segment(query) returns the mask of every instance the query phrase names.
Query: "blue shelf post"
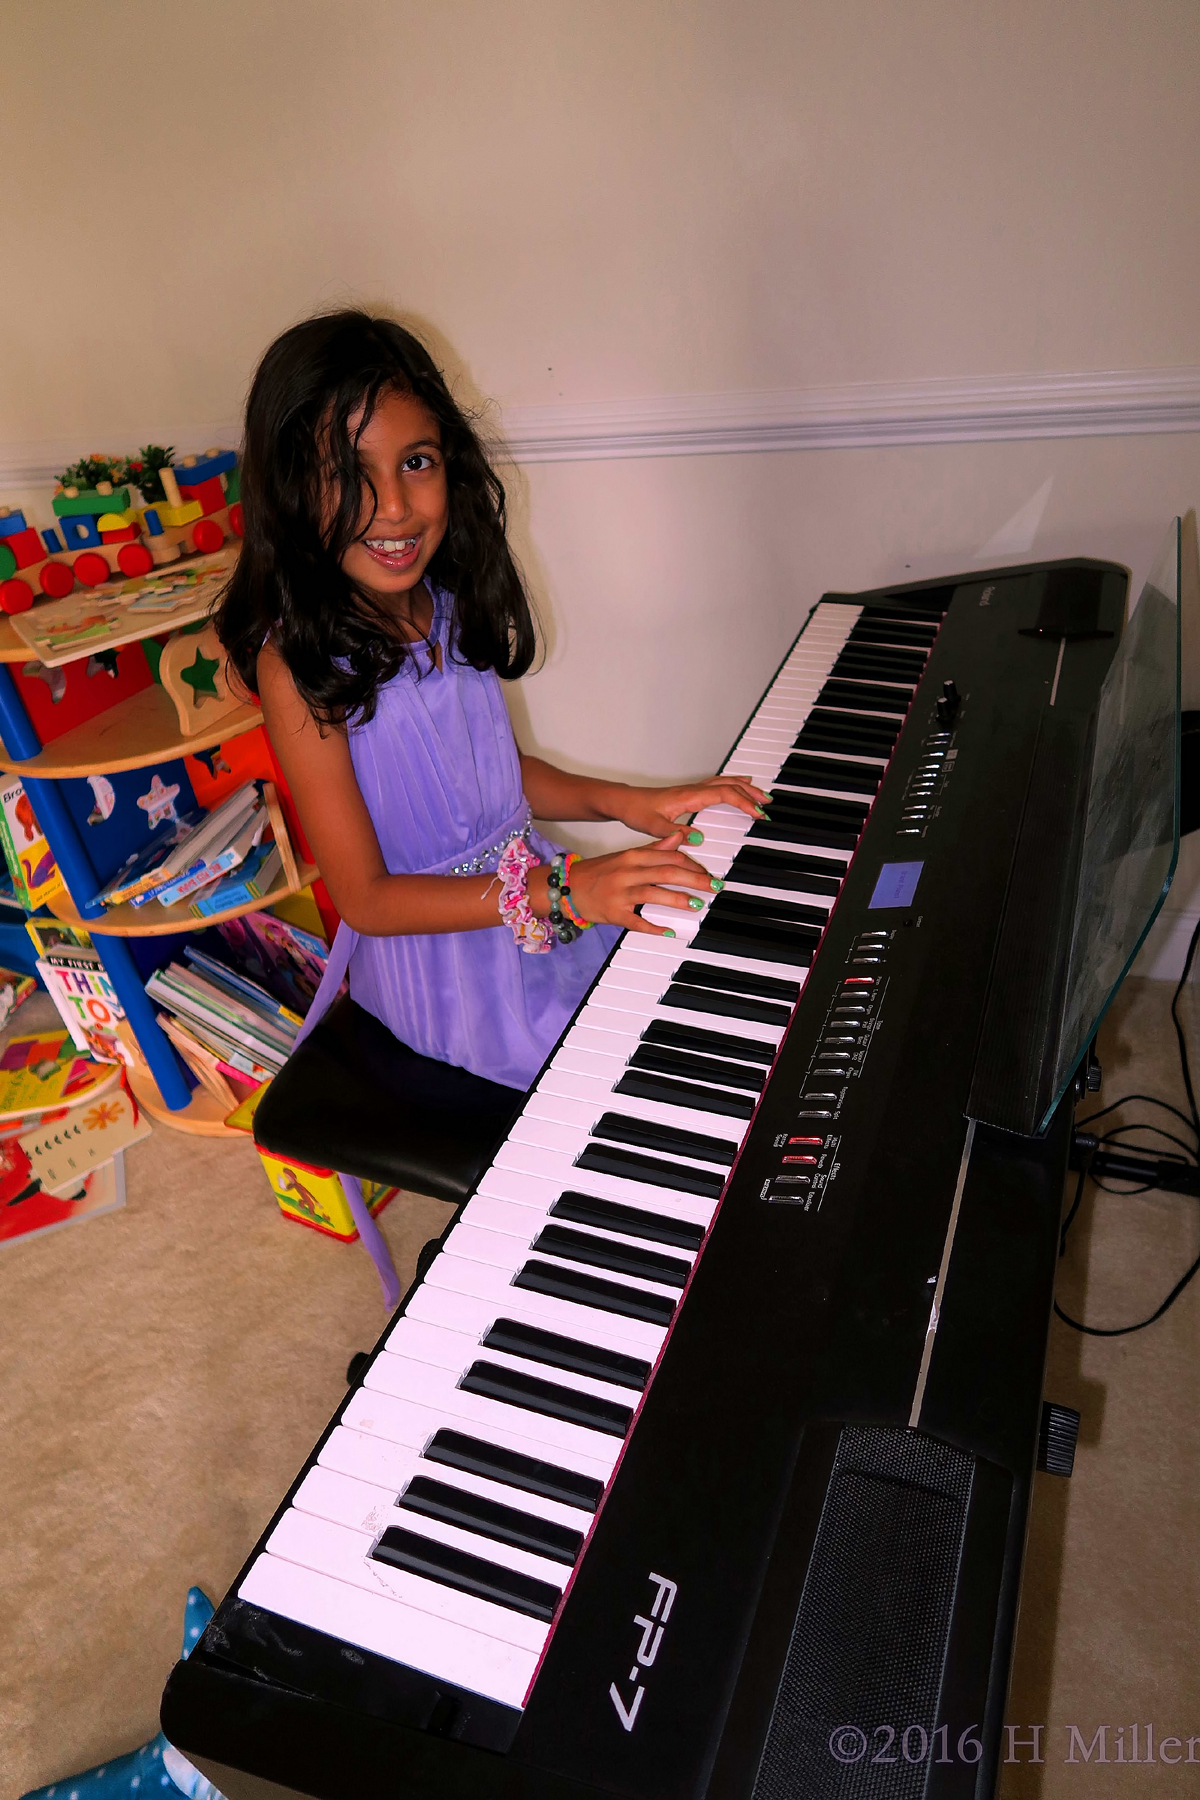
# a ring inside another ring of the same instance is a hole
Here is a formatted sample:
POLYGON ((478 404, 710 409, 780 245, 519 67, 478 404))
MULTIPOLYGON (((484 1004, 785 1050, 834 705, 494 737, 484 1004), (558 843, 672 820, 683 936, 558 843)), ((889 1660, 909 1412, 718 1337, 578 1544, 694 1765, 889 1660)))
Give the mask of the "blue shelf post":
MULTIPOLYGON (((172 1045, 161 1030, 128 947, 120 937, 97 933, 93 941, 168 1110, 179 1111, 188 1106, 192 1094, 172 1045)), ((103 916, 104 904, 92 899, 99 880, 56 782, 49 780, 22 777, 35 812, 82 921, 103 916)), ((0 664, 0 730, 8 756, 14 760, 29 760, 43 748, 6 664, 0 664)))

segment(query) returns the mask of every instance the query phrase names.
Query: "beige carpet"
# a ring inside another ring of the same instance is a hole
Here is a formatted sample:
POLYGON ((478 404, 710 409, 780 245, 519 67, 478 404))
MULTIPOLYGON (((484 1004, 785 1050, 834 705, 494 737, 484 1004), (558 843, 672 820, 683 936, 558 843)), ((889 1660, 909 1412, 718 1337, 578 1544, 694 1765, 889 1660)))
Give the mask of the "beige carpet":
MULTIPOLYGON (((349 1354, 372 1343, 384 1321, 374 1273, 364 1253, 281 1221, 252 1148, 183 1137, 161 1128, 128 1156, 129 1202, 124 1211, 0 1253, 0 1800, 133 1748, 154 1733, 162 1682, 178 1653, 184 1595, 192 1582, 219 1598, 340 1398, 349 1354)), ((1010 1720, 1046 1724, 1043 1766, 1007 1770, 1004 1798, 1200 1793, 1200 1767, 1065 1766, 1070 1723, 1092 1739, 1096 1726, 1154 1722, 1157 1734, 1200 1735, 1198 1525, 1200 1521, 1200 1280, 1160 1325, 1126 1340, 1083 1340, 1056 1324, 1046 1392, 1084 1412, 1084 1439, 1071 1483, 1038 1478, 1010 1720)), ((1065 1306, 1105 1324, 1148 1312, 1200 1243, 1194 1202, 1101 1199, 1080 1216, 1060 1287, 1065 1306)), ((1107 1036, 1105 1100, 1136 1086, 1174 1096, 1179 1088, 1161 984, 1130 983, 1107 1036)), ((403 1275, 449 1213, 435 1201, 401 1196, 382 1220, 403 1275)))

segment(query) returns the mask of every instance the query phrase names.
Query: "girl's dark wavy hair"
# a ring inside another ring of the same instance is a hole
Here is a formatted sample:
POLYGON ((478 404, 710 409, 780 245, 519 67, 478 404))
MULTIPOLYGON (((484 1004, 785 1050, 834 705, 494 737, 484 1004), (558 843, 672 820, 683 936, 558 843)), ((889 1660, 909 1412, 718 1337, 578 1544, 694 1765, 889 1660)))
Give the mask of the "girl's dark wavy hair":
POLYGON ((363 489, 378 497, 357 457, 356 440, 383 395, 393 390, 414 396, 439 425, 450 502, 447 531, 428 567, 429 579, 454 594, 458 658, 511 680, 527 672, 536 650, 536 635, 525 585, 507 543, 505 492, 469 420, 455 402, 429 353, 414 335, 390 320, 350 309, 316 317, 285 331, 267 350, 254 376, 247 405, 240 481, 245 530, 240 557, 217 614, 218 634, 244 684, 257 692, 256 659, 270 634, 312 714, 325 725, 372 719, 380 687, 396 675, 412 648, 396 631, 385 609, 346 576, 340 559, 358 537, 363 489), (330 523, 321 529, 321 492, 330 478, 338 501, 330 523), (362 408, 354 433, 348 421, 362 408))

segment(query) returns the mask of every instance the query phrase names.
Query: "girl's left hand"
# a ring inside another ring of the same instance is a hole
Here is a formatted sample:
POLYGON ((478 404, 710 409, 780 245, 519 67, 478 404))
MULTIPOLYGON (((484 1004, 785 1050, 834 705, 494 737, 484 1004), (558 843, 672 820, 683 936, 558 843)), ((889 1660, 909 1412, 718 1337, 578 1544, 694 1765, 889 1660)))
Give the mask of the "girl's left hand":
POLYGON ((677 823, 683 815, 690 815, 708 806, 722 804, 731 806, 755 818, 765 816, 764 807, 771 796, 745 779, 714 777, 701 783, 660 788, 628 788, 617 795, 620 810, 614 810, 613 816, 630 829, 655 839, 662 839, 677 829, 677 823))

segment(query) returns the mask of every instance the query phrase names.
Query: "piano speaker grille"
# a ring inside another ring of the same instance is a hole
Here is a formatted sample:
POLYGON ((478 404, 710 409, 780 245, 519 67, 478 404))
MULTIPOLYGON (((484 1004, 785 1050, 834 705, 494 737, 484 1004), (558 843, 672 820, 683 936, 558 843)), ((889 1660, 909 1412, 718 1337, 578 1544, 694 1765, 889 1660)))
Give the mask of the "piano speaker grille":
POLYGON ((843 1427, 753 1793, 753 1800, 921 1800, 930 1766, 920 1735, 905 1728, 919 1725, 931 1746, 973 1468, 972 1458, 911 1430, 843 1427))

